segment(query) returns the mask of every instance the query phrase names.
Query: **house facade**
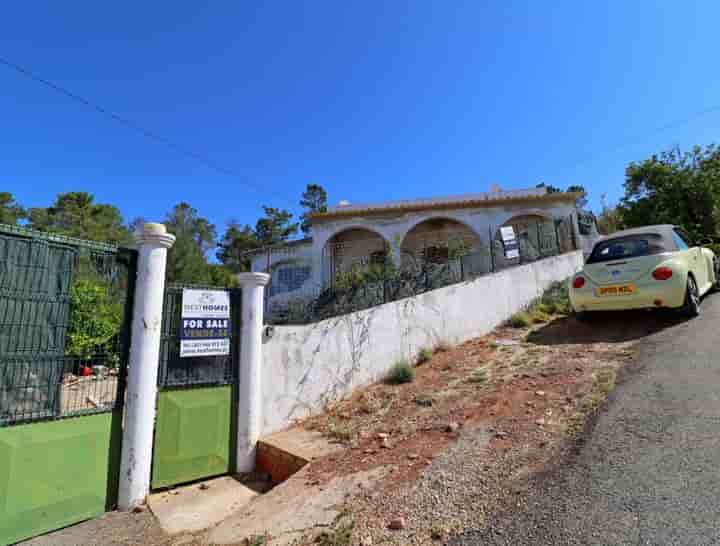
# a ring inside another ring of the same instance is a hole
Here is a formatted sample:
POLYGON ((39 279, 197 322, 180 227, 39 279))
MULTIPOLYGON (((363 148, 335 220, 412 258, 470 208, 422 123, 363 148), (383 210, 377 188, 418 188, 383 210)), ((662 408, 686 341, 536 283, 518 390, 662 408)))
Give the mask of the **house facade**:
POLYGON ((526 256, 541 255, 544 237, 557 238, 553 226, 574 231, 568 235, 583 249, 589 248, 598 236, 594 221, 581 233, 576 202, 582 194, 561 192, 549 193, 546 188, 505 191, 495 187, 490 192, 447 197, 364 204, 351 204, 344 202, 312 217, 312 237, 256 251, 251 256, 252 270, 271 273, 268 299, 276 304, 305 295, 316 295, 342 273, 389 263, 398 268, 407 268, 424 261, 439 263, 450 259, 459 252, 480 255, 493 244, 495 259, 504 260, 500 231, 502 226, 512 226, 521 246, 525 245, 526 256), (550 231, 540 229, 549 224, 550 231))

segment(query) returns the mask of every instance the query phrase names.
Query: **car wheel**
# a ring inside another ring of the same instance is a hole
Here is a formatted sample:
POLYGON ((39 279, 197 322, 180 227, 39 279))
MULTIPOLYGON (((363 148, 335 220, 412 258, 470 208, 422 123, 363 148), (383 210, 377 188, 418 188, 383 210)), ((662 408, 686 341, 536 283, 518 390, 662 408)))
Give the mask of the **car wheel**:
POLYGON ((700 295, 695 281, 692 276, 688 276, 685 298, 685 302, 681 309, 682 314, 690 318, 697 317, 700 313, 700 295))
POLYGON ((720 260, 714 257, 713 262, 713 266, 715 278, 715 282, 713 287, 715 292, 716 291, 720 291, 720 260))

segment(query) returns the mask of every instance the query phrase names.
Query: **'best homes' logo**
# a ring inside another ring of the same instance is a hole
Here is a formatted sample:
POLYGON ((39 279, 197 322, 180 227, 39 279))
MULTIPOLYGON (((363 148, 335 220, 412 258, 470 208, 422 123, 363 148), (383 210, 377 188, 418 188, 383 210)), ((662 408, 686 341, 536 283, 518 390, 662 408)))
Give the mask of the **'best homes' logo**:
POLYGON ((228 311, 230 307, 225 303, 215 304, 216 299, 215 295, 211 292, 205 292, 201 294, 197 304, 188 303, 184 304, 183 308, 184 314, 195 312, 213 312, 228 311))

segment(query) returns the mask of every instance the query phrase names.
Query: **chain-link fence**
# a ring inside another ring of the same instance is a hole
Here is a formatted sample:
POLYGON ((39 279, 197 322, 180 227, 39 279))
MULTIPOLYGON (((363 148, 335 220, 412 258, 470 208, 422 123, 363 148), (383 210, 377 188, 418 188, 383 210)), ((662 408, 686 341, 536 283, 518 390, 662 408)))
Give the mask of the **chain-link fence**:
POLYGON ((295 290, 279 293, 271 289, 266 292, 266 320, 273 324, 304 324, 364 309, 416 295, 439 288, 574 250, 578 248, 572 217, 545 220, 536 218, 512 226, 516 241, 517 257, 507 250, 499 231, 491 226, 489 230, 489 242, 479 245, 455 245, 456 240, 449 237, 444 248, 442 241, 435 241, 420 252, 403 254, 400 268, 396 267, 387 255, 372 254, 365 260, 356 260, 358 265, 335 272, 325 287, 311 287, 306 283, 295 290))
POLYGON ((13 226, 0 225, 0 426, 46 419, 110 411, 123 405, 125 373, 129 350, 130 324, 137 256, 135 250, 119 249, 115 246, 42 233, 13 226))

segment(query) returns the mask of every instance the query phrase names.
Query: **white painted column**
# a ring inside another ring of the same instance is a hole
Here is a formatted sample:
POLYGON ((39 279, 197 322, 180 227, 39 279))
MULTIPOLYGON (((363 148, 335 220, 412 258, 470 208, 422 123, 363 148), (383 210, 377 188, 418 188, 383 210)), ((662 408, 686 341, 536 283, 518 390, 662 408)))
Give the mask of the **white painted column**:
POLYGON ((251 472, 255 469, 256 445, 260 435, 262 424, 262 387, 261 380, 264 288, 271 278, 267 273, 240 273, 236 277, 242 289, 242 313, 239 388, 238 396, 236 472, 241 473, 251 472))
POLYGON ((144 502, 149 492, 155 419, 162 313, 167 255, 167 250, 174 244, 175 236, 167 233, 165 225, 146 222, 141 231, 134 233, 138 248, 138 264, 132 323, 132 329, 124 423, 118 503, 119 510, 129 510, 144 502))

